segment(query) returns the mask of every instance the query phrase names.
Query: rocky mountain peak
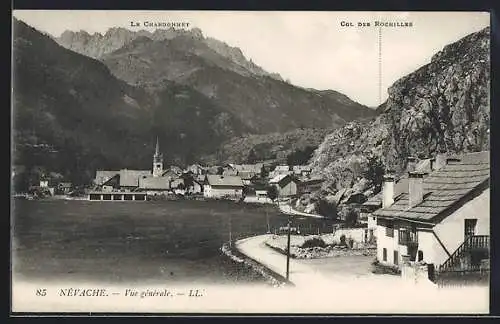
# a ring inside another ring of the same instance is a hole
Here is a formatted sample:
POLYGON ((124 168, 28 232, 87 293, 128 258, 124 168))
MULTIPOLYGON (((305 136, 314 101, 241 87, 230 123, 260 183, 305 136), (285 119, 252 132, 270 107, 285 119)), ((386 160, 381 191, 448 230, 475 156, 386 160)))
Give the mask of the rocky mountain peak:
POLYGON ((195 27, 195 28, 190 29, 190 33, 193 38, 202 39, 204 38, 203 33, 201 29, 195 27))
POLYGON ((84 31, 80 32, 66 31, 62 33, 60 37, 55 39, 59 44, 74 51, 94 58, 101 59, 106 55, 111 53, 130 43, 139 37, 146 37, 156 41, 171 40, 176 40, 177 44, 183 44, 186 48, 197 53, 197 55, 207 55, 208 59, 213 59, 212 51, 221 56, 226 60, 237 66, 234 70, 259 76, 268 76, 278 80, 282 80, 281 76, 276 73, 270 73, 265 70, 246 58, 240 48, 230 46, 224 42, 208 37, 204 36, 202 30, 196 27, 187 30, 171 28, 165 29, 157 29, 152 32, 145 30, 133 31, 120 27, 114 27, 107 30, 104 34, 96 33, 91 35, 84 31))
MULTIPOLYGON (((374 157, 381 161, 385 168, 400 172, 406 169, 406 159, 410 156, 431 157, 441 150, 453 153, 463 153, 489 150, 490 107, 489 100, 490 76, 489 27, 478 32, 470 34, 455 42, 446 46, 432 57, 431 62, 396 81, 388 90, 389 98, 376 110, 383 113, 370 122, 353 121, 327 135, 310 162, 314 172, 327 178, 324 189, 334 191, 351 188, 364 179, 364 174, 370 157, 374 157)), ((363 190, 369 189, 365 185, 363 190)))

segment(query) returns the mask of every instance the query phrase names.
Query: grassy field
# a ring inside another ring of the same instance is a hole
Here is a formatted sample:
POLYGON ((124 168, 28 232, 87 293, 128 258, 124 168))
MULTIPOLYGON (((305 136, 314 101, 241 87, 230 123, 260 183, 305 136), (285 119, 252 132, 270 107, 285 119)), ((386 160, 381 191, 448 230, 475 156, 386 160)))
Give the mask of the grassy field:
POLYGON ((102 280, 108 282, 188 282, 232 283, 240 281, 259 281, 254 275, 238 268, 219 253, 222 243, 228 241, 230 230, 234 239, 267 232, 267 218, 272 229, 286 225, 286 218, 271 206, 218 201, 101 202, 93 201, 32 201, 16 200, 14 206, 12 250, 13 254, 13 274, 19 278, 43 278, 47 280, 102 280))

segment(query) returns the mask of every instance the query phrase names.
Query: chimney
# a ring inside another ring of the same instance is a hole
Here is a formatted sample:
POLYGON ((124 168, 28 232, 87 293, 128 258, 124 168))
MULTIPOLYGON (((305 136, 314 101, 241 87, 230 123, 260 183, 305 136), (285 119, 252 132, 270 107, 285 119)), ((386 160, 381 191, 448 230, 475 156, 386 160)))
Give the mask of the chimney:
POLYGON ((414 171, 408 173, 409 175, 409 207, 411 208, 417 205, 422 202, 423 198, 423 180, 425 173, 423 172, 418 172, 414 171))
POLYGON ((415 171, 417 163, 417 158, 415 157, 408 157, 407 160, 407 170, 408 172, 412 172, 415 171))
POLYGON ((382 208, 387 208, 391 206, 394 202, 394 176, 390 175, 384 175, 383 183, 382 196, 382 208))

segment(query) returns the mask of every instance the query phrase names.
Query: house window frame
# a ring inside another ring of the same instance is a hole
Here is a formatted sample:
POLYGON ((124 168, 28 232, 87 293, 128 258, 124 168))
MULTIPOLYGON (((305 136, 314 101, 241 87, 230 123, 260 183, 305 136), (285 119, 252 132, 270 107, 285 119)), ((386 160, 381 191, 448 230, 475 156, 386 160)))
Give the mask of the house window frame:
POLYGON ((423 262, 424 258, 424 254, 422 250, 418 250, 417 253, 417 262, 423 262))
POLYGON ((395 266, 399 265, 399 254, 398 250, 393 250, 393 261, 394 265, 397 265, 395 266))
POLYGON ((464 237, 467 238, 467 237, 476 235, 477 226, 478 220, 477 218, 466 218, 468 219, 464 219, 464 237), (470 226, 472 222, 472 232, 470 226))
POLYGON ((383 248, 382 252, 383 256, 382 254, 382 259, 385 263, 387 260, 387 248, 383 248))
POLYGON ((391 221, 388 221, 385 227, 385 233, 387 237, 395 238, 394 237, 394 221, 390 220, 391 221))
POLYGON ((417 229, 416 224, 412 223, 413 224, 405 224, 401 226, 400 227, 398 233, 398 245, 418 244, 418 233, 417 229))

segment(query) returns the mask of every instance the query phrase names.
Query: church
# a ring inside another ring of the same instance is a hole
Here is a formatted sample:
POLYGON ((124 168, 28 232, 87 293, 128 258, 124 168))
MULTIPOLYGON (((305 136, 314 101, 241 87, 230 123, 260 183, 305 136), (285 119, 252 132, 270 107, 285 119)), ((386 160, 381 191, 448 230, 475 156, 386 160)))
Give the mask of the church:
POLYGON ((163 169, 163 156, 160 151, 159 141, 157 137, 155 151, 153 158, 152 170, 136 170, 122 169, 118 171, 97 170, 94 182, 96 186, 105 192, 119 191, 124 192, 135 191, 145 192, 149 195, 155 195, 160 193, 164 193, 177 188, 170 187, 175 180, 175 187, 179 186, 181 175, 171 171, 163 169))

